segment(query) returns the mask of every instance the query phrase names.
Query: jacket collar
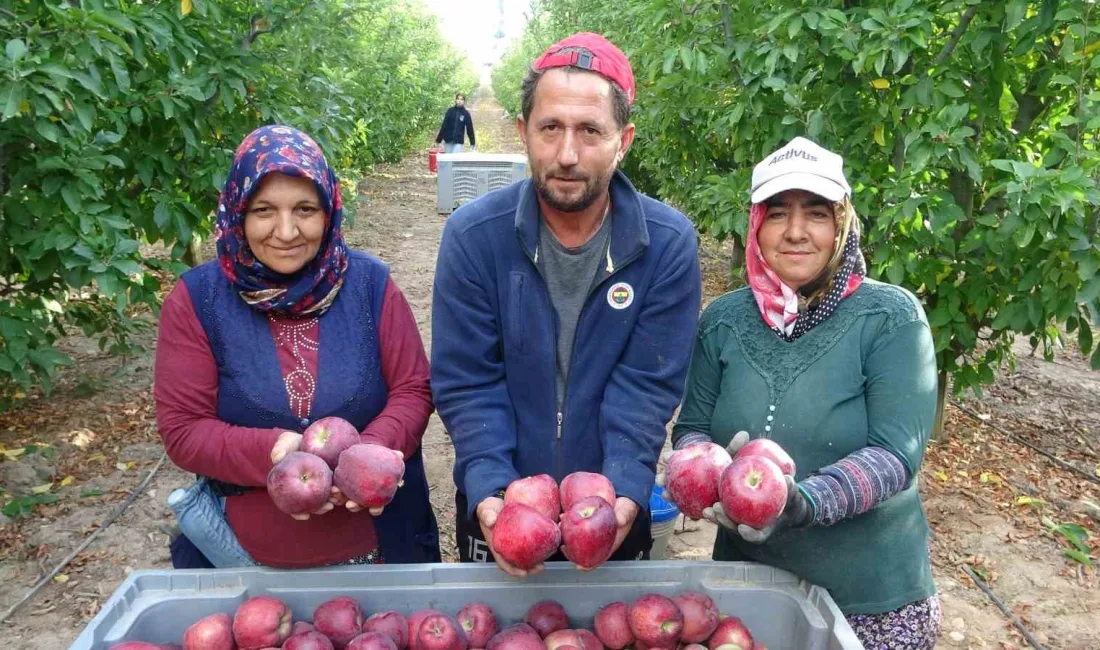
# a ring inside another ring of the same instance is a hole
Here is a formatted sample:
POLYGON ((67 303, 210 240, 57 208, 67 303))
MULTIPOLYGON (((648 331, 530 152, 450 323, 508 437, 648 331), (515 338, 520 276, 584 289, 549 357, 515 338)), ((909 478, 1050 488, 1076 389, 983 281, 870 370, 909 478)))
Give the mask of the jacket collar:
MULTIPOLYGON (((614 273, 616 268, 636 257, 648 246, 650 240, 640 194, 620 170, 615 170, 609 186, 611 198, 611 230, 606 258, 606 274, 614 273)), ((537 262, 541 215, 534 182, 529 178, 520 190, 520 197, 515 216, 515 229, 528 257, 537 262)))

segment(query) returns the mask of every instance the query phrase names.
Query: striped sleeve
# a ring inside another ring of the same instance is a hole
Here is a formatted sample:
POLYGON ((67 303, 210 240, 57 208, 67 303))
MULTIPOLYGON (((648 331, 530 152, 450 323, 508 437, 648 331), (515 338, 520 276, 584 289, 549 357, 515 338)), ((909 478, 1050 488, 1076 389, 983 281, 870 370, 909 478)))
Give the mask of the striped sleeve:
POLYGON ((893 453, 881 447, 871 446, 856 451, 839 461, 820 470, 800 483, 803 493, 809 497, 814 507, 813 524, 828 526, 868 511, 905 488, 909 483, 910 475, 902 461, 893 453))
POLYGON ((676 438, 673 446, 676 451, 699 443, 712 442, 711 437, 705 433, 690 431, 686 431, 676 438))

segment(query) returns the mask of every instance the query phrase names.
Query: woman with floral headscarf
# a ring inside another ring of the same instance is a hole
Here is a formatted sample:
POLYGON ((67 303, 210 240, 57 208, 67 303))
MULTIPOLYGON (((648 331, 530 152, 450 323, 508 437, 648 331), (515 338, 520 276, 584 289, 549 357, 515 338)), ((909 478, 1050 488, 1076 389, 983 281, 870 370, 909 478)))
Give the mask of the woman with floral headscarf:
POLYGON ((773 525, 760 530, 733 523, 718 503, 703 514, 718 525, 714 559, 755 561, 786 570, 828 589, 867 649, 931 649, 935 644, 941 617, 928 555, 929 529, 915 483, 936 411, 936 369, 933 341, 923 310, 915 297, 903 288, 867 279, 859 245, 860 231, 840 157, 803 138, 796 138, 754 168, 746 259, 748 286, 715 299, 701 317, 682 409, 672 434, 675 449, 710 440, 735 452, 751 437, 771 438, 786 450, 796 463, 796 478, 788 479, 789 497, 783 513, 773 525))
MULTIPOLYGON (((188 271, 164 301, 159 328, 154 386, 158 426, 169 456, 179 467, 198 474, 225 511, 208 520, 208 526, 225 528, 247 562, 285 568, 341 564, 439 562, 436 522, 429 501, 420 445, 431 410, 428 361, 411 310, 384 263, 367 253, 348 250, 341 231, 343 212, 338 179, 318 146, 307 134, 286 126, 265 126, 249 134, 238 147, 216 210, 217 259, 188 271), (337 415, 358 427, 362 441, 387 446, 405 460, 404 484, 387 508, 366 512, 334 490, 331 501, 315 512, 289 515, 277 509, 266 489, 266 477, 275 462, 298 447, 302 431, 318 419, 337 415)), ((172 542, 173 564, 179 568, 214 565, 184 533, 172 542)), ((225 536, 202 529, 195 538, 225 536)))

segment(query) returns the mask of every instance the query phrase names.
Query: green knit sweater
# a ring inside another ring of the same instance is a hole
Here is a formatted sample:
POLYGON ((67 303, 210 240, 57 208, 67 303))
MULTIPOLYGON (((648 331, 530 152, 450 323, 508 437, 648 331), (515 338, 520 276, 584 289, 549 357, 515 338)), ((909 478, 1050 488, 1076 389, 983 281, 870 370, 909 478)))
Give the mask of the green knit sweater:
POLYGON ((720 528, 714 551, 714 560, 751 560, 784 569, 827 589, 845 614, 886 612, 935 594, 928 552, 929 530, 915 480, 935 417, 937 376, 933 341, 924 313, 914 295, 899 287, 868 280, 842 302, 830 318, 793 342, 785 342, 765 325, 750 289, 740 289, 716 299, 703 313, 689 371, 684 402, 673 433, 673 441, 690 432, 706 433, 723 446, 742 428, 755 437, 771 437, 794 458, 799 480, 865 446, 880 446, 899 456, 913 478, 908 487, 864 514, 834 524, 780 532, 761 545, 748 543, 732 532, 720 528))

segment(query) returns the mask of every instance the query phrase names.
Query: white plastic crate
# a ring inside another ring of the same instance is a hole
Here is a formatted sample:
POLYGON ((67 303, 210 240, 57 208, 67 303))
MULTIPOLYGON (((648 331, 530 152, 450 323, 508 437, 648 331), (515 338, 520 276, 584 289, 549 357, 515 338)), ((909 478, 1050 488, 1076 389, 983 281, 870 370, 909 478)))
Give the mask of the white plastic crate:
POLYGON ((524 179, 528 177, 528 166, 526 154, 498 154, 471 152, 470 153, 438 154, 437 198, 438 212, 442 214, 449 214, 459 206, 491 191, 524 179))

